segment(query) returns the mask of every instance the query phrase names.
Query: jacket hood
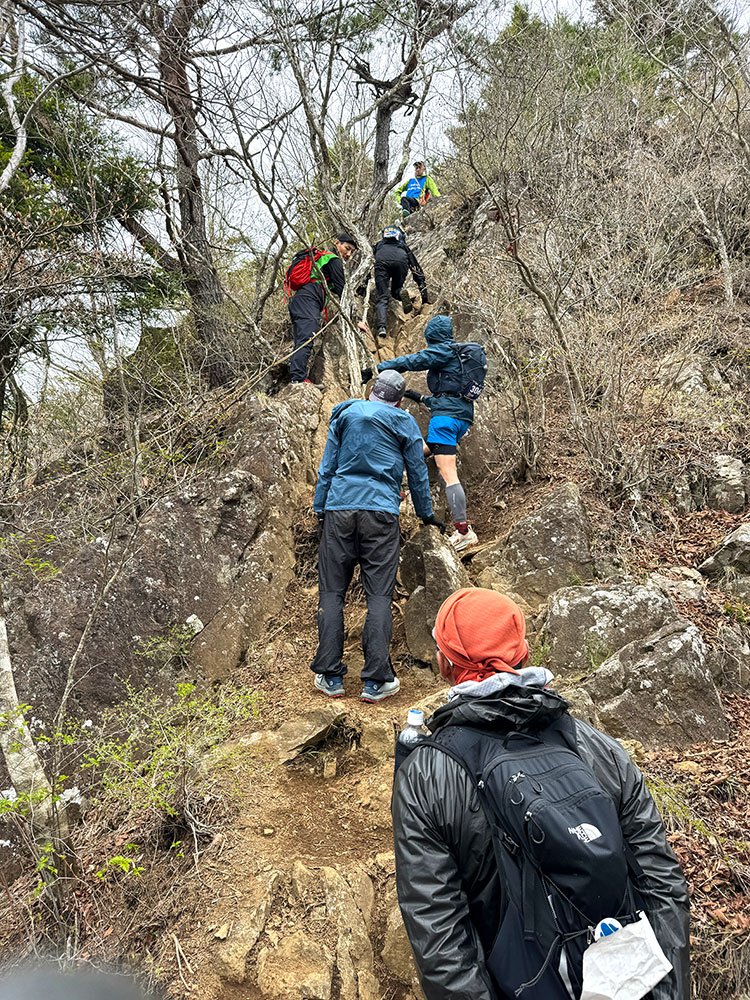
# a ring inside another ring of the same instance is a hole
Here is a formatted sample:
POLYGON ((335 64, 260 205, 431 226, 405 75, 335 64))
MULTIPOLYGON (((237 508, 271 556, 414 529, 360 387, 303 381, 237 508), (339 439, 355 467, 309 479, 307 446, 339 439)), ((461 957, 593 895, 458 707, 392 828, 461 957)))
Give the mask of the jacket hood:
POLYGON ((453 340, 453 322, 451 318, 443 315, 439 315, 430 319, 425 328, 425 339, 428 344, 446 343, 453 340))
POLYGON ((557 693, 543 686, 552 678, 549 672, 527 667, 516 674, 502 673, 481 683, 469 682, 451 689, 449 702, 435 712, 427 724, 433 733, 446 726, 469 726, 507 732, 519 729, 533 731, 545 727, 563 715, 569 704, 557 693))

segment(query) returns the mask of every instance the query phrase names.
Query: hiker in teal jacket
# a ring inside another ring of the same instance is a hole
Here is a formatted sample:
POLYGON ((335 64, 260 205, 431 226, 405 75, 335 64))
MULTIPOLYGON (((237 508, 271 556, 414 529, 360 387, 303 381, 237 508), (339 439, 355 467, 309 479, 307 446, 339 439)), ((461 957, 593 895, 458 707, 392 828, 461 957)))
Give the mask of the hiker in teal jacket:
POLYGON ((467 521, 467 499, 457 473, 457 445, 473 424, 474 404, 456 392, 443 390, 443 385, 454 385, 461 380, 461 364, 454 348, 453 323, 450 317, 442 315, 431 318, 425 329, 425 338, 428 346, 422 351, 381 362, 377 368, 378 373, 390 369, 400 372, 427 370, 427 381, 431 395, 423 397, 408 391, 405 395, 429 407, 431 414, 424 454, 433 456, 444 486, 455 529, 449 539, 458 551, 462 550, 476 543, 479 539, 467 521))

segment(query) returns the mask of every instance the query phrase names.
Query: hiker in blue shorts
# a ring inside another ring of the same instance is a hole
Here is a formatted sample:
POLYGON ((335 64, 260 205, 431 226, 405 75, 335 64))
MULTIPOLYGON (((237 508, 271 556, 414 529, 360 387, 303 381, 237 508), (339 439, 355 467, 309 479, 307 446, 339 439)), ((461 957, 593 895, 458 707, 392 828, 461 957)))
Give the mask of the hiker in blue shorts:
MULTIPOLYGON (((391 368, 399 372, 427 370, 427 380, 431 395, 422 396, 407 389, 405 396, 429 407, 431 414, 424 454, 433 456, 444 487, 455 530, 449 539, 458 552, 477 543, 478 539, 467 518, 467 499, 457 473, 457 446, 472 425, 475 405, 461 394, 462 368, 453 337, 453 323, 451 317, 440 315, 429 320, 425 329, 426 348, 416 353, 381 362, 377 367, 377 373, 391 368)), ((362 375, 366 382, 372 374, 371 369, 364 369, 362 375)))

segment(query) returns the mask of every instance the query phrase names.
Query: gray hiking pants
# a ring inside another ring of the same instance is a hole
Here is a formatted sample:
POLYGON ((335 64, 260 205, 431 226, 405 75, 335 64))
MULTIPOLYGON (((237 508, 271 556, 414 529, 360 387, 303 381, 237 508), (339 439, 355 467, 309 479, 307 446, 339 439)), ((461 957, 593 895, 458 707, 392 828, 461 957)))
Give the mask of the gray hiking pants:
POLYGON ((365 661, 361 679, 380 683, 393 680, 394 673, 390 657, 390 644, 392 632, 392 596, 398 567, 400 544, 400 531, 398 516, 384 511, 326 511, 320 544, 318 569, 319 587, 318 629, 319 646, 310 668, 317 673, 342 676, 348 671, 343 659, 344 637, 344 601, 356 564, 360 566, 361 577, 367 600, 367 614, 362 639, 365 661))

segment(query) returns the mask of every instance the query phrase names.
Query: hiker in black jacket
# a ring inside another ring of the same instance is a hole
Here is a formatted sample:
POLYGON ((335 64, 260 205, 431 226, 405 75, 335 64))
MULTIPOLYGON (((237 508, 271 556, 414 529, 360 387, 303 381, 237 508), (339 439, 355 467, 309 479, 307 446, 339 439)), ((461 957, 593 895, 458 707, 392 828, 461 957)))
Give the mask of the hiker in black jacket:
MULTIPOLYGON (((659 945, 673 968, 648 994, 649 1000, 690 1000, 689 933, 689 899, 684 875, 669 845, 662 820, 640 772, 621 744, 583 721, 569 717, 565 701, 548 687, 553 675, 543 667, 528 667, 524 617, 519 607, 505 595, 479 588, 468 588, 452 594, 439 609, 434 631, 440 674, 452 684, 445 707, 439 708, 427 723, 435 739, 455 747, 463 727, 470 727, 469 738, 490 741, 494 761, 501 755, 505 741, 526 731, 540 733, 547 725, 564 718, 576 747, 576 752, 614 804, 624 843, 641 870, 635 884, 659 945)), ((417 744, 397 770, 392 805, 399 904, 427 1000, 511 1000, 515 996, 549 1000, 581 995, 568 990, 561 952, 549 955, 545 984, 520 990, 506 980, 498 981, 499 968, 512 969, 529 953, 522 926, 499 930, 504 913, 512 912, 503 885, 489 825, 474 780, 458 761, 436 747, 417 744)), ((533 778, 509 791, 514 805, 531 810, 524 819, 530 820, 535 787, 533 778)), ((576 827, 566 831, 580 840, 593 839, 602 834, 592 827, 587 839, 576 827)), ((517 845, 503 841, 496 850, 518 854, 517 845)), ((521 769, 512 781, 527 777, 521 769)), ((557 856, 559 868, 566 860, 557 856)))
POLYGON ((322 254, 311 266, 309 280, 298 289, 290 300, 288 308, 292 322, 295 351, 291 357, 289 365, 291 383, 310 382, 308 368, 312 347, 312 339, 321 327, 322 315, 325 309, 329 290, 338 298, 342 295, 345 287, 345 276, 343 261, 348 261, 358 249, 355 238, 347 233, 341 233, 333 242, 334 250, 322 254))
POLYGON ((411 271, 422 297, 423 302, 427 302, 427 290, 424 274, 414 254, 408 246, 404 233, 397 225, 384 228, 381 240, 373 248, 375 266, 374 270, 376 295, 375 304, 377 335, 383 339, 386 335, 386 325, 389 297, 401 301, 405 312, 410 312, 412 308, 411 298, 404 287, 407 275, 411 271))

